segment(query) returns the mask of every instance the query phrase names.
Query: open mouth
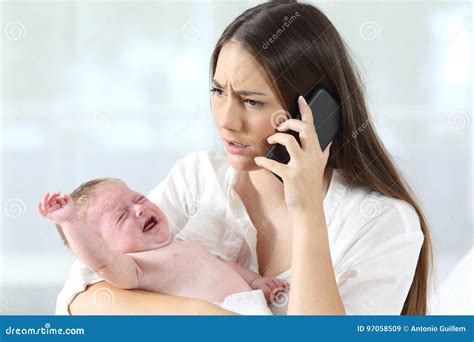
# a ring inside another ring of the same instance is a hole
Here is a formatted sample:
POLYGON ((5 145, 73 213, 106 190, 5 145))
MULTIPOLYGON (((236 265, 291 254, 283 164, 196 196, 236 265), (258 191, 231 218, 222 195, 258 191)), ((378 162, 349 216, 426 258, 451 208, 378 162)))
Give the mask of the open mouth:
POLYGON ((234 154, 241 154, 249 148, 249 145, 245 145, 234 141, 231 141, 224 139, 225 143, 225 146, 228 152, 234 154))
POLYGON ((157 218, 153 216, 152 216, 147 220, 146 220, 143 228, 143 232, 145 232, 149 231, 158 225, 158 221, 159 222, 157 218))
POLYGON ((242 144, 235 141, 231 141, 226 139, 227 142, 231 145, 237 147, 241 147, 241 148, 250 146, 248 145, 242 144))

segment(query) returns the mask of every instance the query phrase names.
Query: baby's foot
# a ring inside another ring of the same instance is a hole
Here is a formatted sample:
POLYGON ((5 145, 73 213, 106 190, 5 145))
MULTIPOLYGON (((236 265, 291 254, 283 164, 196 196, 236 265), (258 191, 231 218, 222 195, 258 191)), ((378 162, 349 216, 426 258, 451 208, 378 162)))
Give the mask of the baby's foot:
POLYGON ((265 277, 260 277, 253 280, 250 285, 253 290, 258 290, 258 289, 262 290, 268 303, 272 298, 276 293, 280 291, 289 290, 290 286, 288 282, 277 278, 265 277))

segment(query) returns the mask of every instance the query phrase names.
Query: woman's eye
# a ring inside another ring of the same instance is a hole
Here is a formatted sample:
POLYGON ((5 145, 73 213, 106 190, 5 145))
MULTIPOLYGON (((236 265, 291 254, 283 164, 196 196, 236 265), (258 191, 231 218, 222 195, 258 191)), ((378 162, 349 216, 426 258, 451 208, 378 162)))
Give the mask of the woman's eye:
POLYGON ((120 223, 122 219, 125 215, 125 213, 122 213, 119 217, 118 221, 116 222, 119 223, 120 223))
POLYGON ((263 103, 255 100, 249 99, 247 99, 243 101, 253 107, 260 107, 264 104, 263 103))
POLYGON ((145 196, 141 196, 138 200, 138 202, 143 202, 143 201, 145 198, 145 196))
POLYGON ((216 88, 214 87, 210 89, 211 93, 216 94, 220 96, 224 95, 224 93, 222 89, 216 88))

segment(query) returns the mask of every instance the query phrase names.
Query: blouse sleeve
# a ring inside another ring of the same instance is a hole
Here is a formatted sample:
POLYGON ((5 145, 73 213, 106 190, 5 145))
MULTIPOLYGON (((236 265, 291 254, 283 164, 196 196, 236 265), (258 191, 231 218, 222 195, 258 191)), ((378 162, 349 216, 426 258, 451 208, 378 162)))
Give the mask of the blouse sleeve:
POLYGON ((402 201, 398 201, 383 208, 377 215, 366 222, 360 231, 359 238, 355 240, 351 249, 347 253, 345 265, 342 271, 336 278, 340 295, 347 315, 400 315, 413 279, 419 255, 424 239, 420 226, 419 217, 412 206, 402 201))

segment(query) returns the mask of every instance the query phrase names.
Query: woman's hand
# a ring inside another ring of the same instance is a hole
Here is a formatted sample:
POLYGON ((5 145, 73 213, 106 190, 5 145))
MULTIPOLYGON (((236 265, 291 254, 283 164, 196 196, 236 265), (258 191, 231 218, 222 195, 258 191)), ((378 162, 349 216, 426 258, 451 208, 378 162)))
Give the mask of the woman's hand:
POLYGON ((255 157, 256 164, 276 174, 284 180, 285 201, 290 214, 311 212, 315 204, 321 204, 324 198, 323 189, 323 176, 329 155, 331 143, 326 148, 324 152, 321 149, 313 120, 312 110, 301 95, 298 102, 302 120, 290 119, 284 122, 277 127, 279 132, 268 137, 267 141, 271 144, 278 143, 285 146, 290 156, 290 161, 286 165, 264 157, 255 157), (291 129, 299 133, 299 135, 302 146, 300 147, 296 139, 291 134, 281 133, 291 129))

